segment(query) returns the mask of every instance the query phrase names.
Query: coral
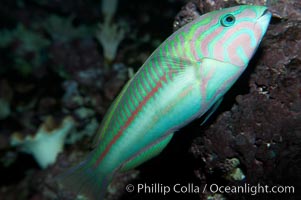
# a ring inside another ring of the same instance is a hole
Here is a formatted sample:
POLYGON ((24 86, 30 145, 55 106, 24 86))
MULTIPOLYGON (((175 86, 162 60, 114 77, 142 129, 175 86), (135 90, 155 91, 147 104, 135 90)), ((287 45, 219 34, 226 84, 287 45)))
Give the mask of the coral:
POLYGON ((107 98, 111 100, 115 99, 114 98, 118 93, 121 89, 122 87, 128 79, 129 78, 128 75, 126 66, 122 65, 124 64, 117 64, 119 63, 112 65, 113 70, 116 74, 116 75, 106 82, 104 86, 104 92, 107 98))
POLYGON ((76 81, 72 80, 68 80, 63 83, 63 87, 65 91, 65 92, 62 98, 62 102, 64 107, 68 109, 73 109, 77 107, 85 105, 84 104, 84 100, 82 96, 80 94, 78 90, 78 84, 76 81))
MULTIPOLYGON (((19 72, 24 75, 28 75, 30 73, 42 64, 45 60, 45 56, 42 51, 48 47, 50 43, 47 39, 37 32, 30 29, 19 23, 15 29, 11 30, 7 30, 5 29, 0 31, 0 43, 0 47, 5 48, 13 47, 8 56, 14 57, 13 61, 14 68, 19 72)), ((4 66, 7 67, 9 66, 4 66)))
POLYGON ((50 35, 52 39, 53 40, 57 42, 67 42, 77 38, 77 39, 80 38, 87 37, 92 35, 92 27, 90 27, 83 25, 76 27, 73 24, 74 18, 72 15, 68 17, 62 17, 58 15, 50 15, 49 17, 44 20, 43 19, 43 23, 37 22, 35 26, 43 28, 50 35))
POLYGON ((49 45, 49 41, 39 34, 38 33, 27 28, 23 25, 21 24, 20 23, 12 33, 11 32, 12 36, 16 39, 18 39, 21 41, 21 45, 18 51, 23 52, 23 51, 27 52, 34 52, 39 51, 49 45))
POLYGON ((127 31, 125 22, 116 22, 118 23, 113 22, 113 18, 116 12, 118 4, 118 0, 102 0, 101 5, 101 9, 103 17, 104 18, 103 22, 98 24, 98 28, 96 31, 95 36, 98 41, 101 45, 103 49, 104 55, 104 57, 109 63, 115 59, 117 50, 120 43, 125 37, 125 35, 127 31))
POLYGON ((124 28, 119 24, 115 24, 108 22, 110 21, 106 21, 102 24, 98 24, 98 29, 96 33, 96 37, 99 43, 103 46, 104 56, 108 61, 112 61, 116 57, 116 53, 119 45, 121 41, 125 38, 125 32, 126 34, 125 28, 124 28))
POLYGON ((67 137, 65 143, 68 144, 74 144, 79 141, 83 139, 84 137, 88 136, 93 138, 93 134, 94 136, 96 132, 99 127, 99 123, 97 119, 95 118, 91 118, 93 119, 90 119, 85 123, 83 128, 76 131, 75 131, 67 137))
POLYGON ((28 135, 24 137, 19 133, 13 133, 11 140, 11 145, 20 147, 22 151, 33 155, 35 159, 41 168, 45 168, 54 163, 58 154, 63 150, 63 148, 67 134, 74 128, 74 122, 72 118, 68 117, 65 118, 60 125, 57 125, 52 117, 48 117, 42 125, 41 125, 36 133, 32 135, 28 135))
POLYGON ((104 21, 106 21, 111 22, 116 12, 118 5, 118 0, 101 0, 101 7, 102 15, 103 15, 105 19, 104 21))
POLYGON ((60 75, 63 79, 67 79, 76 80, 81 84, 91 87, 91 85, 96 85, 92 88, 97 88, 101 87, 103 79, 103 75, 102 64, 103 60, 95 42, 89 38, 74 41, 65 43, 54 43, 49 47, 50 61, 52 64, 52 69, 60 75), (84 76, 87 74, 92 76, 84 76), (85 84, 88 83, 88 85, 85 84))
POLYGON ((175 20, 173 25, 174 31, 178 30, 181 27, 195 19, 199 16, 201 15, 197 8, 197 5, 195 3, 191 2, 189 2, 183 7, 182 8, 180 12, 176 15, 175 20))

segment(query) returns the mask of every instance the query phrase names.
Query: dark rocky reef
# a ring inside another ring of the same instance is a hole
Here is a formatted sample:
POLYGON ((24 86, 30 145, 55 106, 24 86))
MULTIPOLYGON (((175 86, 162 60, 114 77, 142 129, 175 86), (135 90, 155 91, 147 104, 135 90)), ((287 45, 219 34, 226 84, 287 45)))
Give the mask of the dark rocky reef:
MULTIPOLYGON (((269 198, 280 199, 300 199, 301 179, 301 80, 301 24, 300 1, 295 1, 193 1, 188 3, 176 17, 175 28, 184 24, 192 19, 197 13, 201 13, 238 3, 267 5, 274 17, 258 51, 249 65, 248 69, 242 78, 246 80, 239 80, 232 90, 230 99, 237 95, 236 101, 229 111, 219 112, 219 117, 206 129, 202 135, 194 140, 191 150, 199 165, 195 171, 197 177, 201 180, 202 184, 218 183, 222 185, 241 185, 248 184, 252 185, 285 186, 295 186, 294 194, 259 194, 255 196, 248 194, 223 194, 222 198, 231 199, 265 199, 269 198), (233 95, 233 90, 247 80, 250 89, 247 93, 239 95, 239 92, 233 95), (233 179, 233 171, 237 169, 243 174, 239 178, 233 179), (231 159, 240 160, 235 166, 229 165, 231 159)), ((200 194, 200 199, 206 199, 213 196, 216 200, 222 197, 214 195, 208 191, 204 194, 200 194)), ((228 103, 226 101, 222 106, 228 103)))

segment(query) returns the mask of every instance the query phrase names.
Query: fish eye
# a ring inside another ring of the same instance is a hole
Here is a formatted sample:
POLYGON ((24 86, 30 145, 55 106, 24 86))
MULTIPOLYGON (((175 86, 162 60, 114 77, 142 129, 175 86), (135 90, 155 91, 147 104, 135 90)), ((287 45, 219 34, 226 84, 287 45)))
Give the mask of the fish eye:
POLYGON ((222 26, 227 27, 231 26, 235 23, 235 19, 234 15, 230 14, 227 14, 223 16, 222 17, 220 21, 220 22, 222 26))

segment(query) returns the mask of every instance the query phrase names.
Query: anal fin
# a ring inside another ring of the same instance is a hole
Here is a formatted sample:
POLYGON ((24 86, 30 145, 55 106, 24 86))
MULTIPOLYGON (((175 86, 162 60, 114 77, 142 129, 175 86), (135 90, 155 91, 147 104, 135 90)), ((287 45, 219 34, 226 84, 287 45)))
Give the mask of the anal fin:
POLYGON ((174 133, 171 133, 161 138, 154 142, 149 145, 141 150, 137 153, 131 158, 123 164, 120 170, 122 171, 126 171, 130 169, 132 169, 138 166, 147 160, 148 160, 154 157, 160 153, 165 148, 172 138, 174 133))

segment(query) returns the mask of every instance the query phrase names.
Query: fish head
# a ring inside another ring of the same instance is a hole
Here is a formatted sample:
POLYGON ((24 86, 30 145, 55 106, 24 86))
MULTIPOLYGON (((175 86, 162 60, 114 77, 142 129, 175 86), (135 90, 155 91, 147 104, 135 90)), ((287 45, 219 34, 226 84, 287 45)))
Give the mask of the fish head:
POLYGON ((200 58, 208 58, 223 62, 229 63, 244 69, 256 51, 268 27, 271 18, 271 14, 265 6, 243 5, 241 6, 237 6, 216 11, 209 13, 200 17, 199 22, 210 21, 210 22, 199 27, 199 34, 196 41, 194 41, 200 58))

